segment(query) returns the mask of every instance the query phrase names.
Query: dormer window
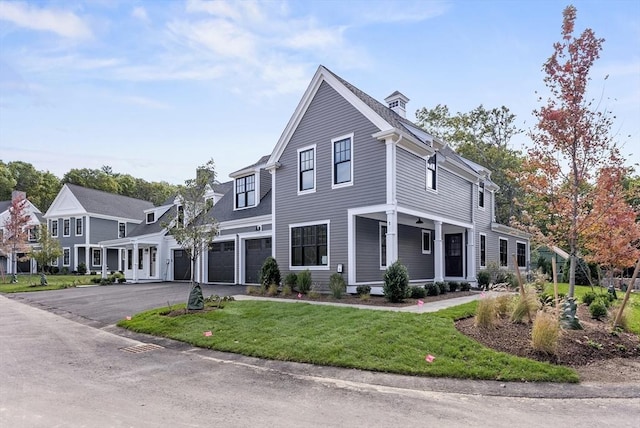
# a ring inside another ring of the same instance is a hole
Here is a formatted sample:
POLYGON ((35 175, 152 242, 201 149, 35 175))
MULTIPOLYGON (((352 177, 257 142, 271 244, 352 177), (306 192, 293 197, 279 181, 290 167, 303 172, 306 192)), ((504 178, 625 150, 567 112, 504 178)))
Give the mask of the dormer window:
POLYGON ((184 207, 181 205, 177 207, 177 227, 183 227, 184 225, 184 207))
POLYGON ((235 197, 236 205, 236 209, 245 208, 254 206, 256 201, 255 190, 255 175, 250 175, 236 179, 235 185, 236 191, 235 197))
POLYGON ((148 212, 146 216, 146 223, 149 224, 154 223, 155 221, 155 212, 148 212))
POLYGON ((123 222, 119 222, 118 227, 118 238, 122 238, 126 237, 126 223, 123 222))

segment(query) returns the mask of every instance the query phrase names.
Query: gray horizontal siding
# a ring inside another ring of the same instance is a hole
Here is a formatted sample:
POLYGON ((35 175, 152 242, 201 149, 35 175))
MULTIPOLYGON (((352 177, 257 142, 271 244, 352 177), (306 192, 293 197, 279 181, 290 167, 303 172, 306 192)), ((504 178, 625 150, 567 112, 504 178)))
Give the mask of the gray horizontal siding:
MULTIPOLYGON (((434 264, 433 251, 429 254, 422 254, 422 229, 399 224, 398 229, 398 259, 407 269, 409 274, 410 280, 433 279, 434 275, 434 264)), ((433 240, 431 246, 433 249, 433 240)))
POLYGON ((380 258, 379 221, 360 217, 356 217, 356 243, 355 247, 356 255, 356 282, 367 282, 382 281, 384 271, 380 267, 380 258))
POLYGON ((412 208, 443 217, 449 217, 460 221, 471 222, 472 184, 464 179, 439 166, 438 166, 436 179, 437 193, 426 189, 426 163, 425 159, 417 156, 401 148, 397 148, 397 154, 396 158, 397 164, 397 198, 400 205, 412 208))
POLYGON ((347 208, 379 204, 386 202, 386 166, 385 144, 371 137, 378 129, 328 85, 323 82, 278 161, 282 165, 276 172, 276 257, 282 270, 286 270, 289 265, 289 224, 296 223, 330 220, 329 235, 329 244, 330 271, 312 271, 314 283, 327 284, 330 273, 336 272, 336 265, 341 262, 347 271, 347 208), (332 190, 332 138, 354 133, 352 162, 354 171, 352 186, 332 190), (297 149, 316 144, 316 193, 297 195, 298 173, 297 149))
MULTIPOLYGON (((118 238, 118 221, 104 219, 98 218, 89 218, 90 226, 90 244, 96 244, 99 242, 118 238)), ((129 226, 132 231, 133 226, 129 226)))

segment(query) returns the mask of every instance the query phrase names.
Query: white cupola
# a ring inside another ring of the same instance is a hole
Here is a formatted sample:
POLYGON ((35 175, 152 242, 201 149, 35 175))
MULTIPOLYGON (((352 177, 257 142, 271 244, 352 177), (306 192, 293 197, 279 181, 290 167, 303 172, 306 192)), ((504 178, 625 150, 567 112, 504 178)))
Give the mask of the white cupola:
POLYGON ((398 91, 396 89, 392 94, 385 98, 385 102, 387 102, 388 107, 404 118, 406 118, 406 104, 409 100, 408 98, 398 91))

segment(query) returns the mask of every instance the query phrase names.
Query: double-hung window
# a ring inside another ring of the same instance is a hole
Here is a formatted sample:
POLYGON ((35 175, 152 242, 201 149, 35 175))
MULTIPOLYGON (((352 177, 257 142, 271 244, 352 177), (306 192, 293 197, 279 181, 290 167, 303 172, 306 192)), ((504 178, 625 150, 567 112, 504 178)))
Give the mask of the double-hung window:
POLYGON ((28 229, 28 241, 31 242, 36 242, 38 239, 38 226, 34 226, 29 228, 28 229))
POLYGON ((315 191, 315 146, 312 147, 298 150, 298 189, 299 193, 303 193, 315 191))
POLYGON ((255 175, 250 175, 236 179, 236 208, 242 208, 251 207, 255 205, 255 175))
POLYGON ((126 237, 126 223, 123 222, 119 222, 118 227, 118 238, 122 238, 126 237))
POLYGON ((99 249, 92 249, 92 266, 101 266, 101 250, 99 249))
POLYGON ((485 183, 480 181, 479 185, 478 200, 478 205, 481 209, 485 207, 485 183))
POLYGON ((387 224, 383 223, 380 223, 379 234, 379 239, 380 261, 380 265, 381 269, 385 269, 387 266, 387 224))
POLYGON ((63 266, 69 266, 70 264, 70 248, 64 248, 63 251, 63 266))
POLYGON ((333 178, 332 187, 340 187, 352 184, 353 176, 353 164, 352 160, 353 152, 353 135, 339 137, 332 140, 333 150, 332 154, 333 164, 333 169, 332 174, 333 178))
POLYGON ((291 262, 291 266, 328 266, 328 223, 294 226, 290 226, 291 262))
POLYGON ((70 236, 70 219, 63 219, 63 236, 66 237, 70 236))
POLYGON ((517 242, 516 254, 517 262, 518 267, 526 267, 526 244, 523 242, 517 242))
POLYGON ((500 267, 504 267, 508 266, 508 240, 504 238, 499 238, 499 249, 500 267))
POLYGON ((51 221, 51 236, 54 237, 58 237, 58 221, 57 219, 51 221))
POLYGON ((426 185, 427 189, 437 190, 437 164, 436 153, 434 155, 427 159, 427 168, 426 185))
POLYGON ((76 226, 76 230, 75 232, 76 236, 82 236, 83 234, 83 218, 81 217, 75 219, 76 226))
POLYGON ((430 254, 431 252, 431 231, 429 230, 422 230, 422 254, 430 254))

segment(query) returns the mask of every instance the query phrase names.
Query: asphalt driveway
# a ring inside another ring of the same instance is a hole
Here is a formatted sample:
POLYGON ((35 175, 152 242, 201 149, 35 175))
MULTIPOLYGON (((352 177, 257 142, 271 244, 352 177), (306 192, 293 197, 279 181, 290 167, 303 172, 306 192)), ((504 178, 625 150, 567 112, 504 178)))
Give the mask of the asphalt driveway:
MULTIPOLYGON (((121 284, 105 286, 90 286, 48 291, 7 294, 6 297, 20 301, 82 322, 91 326, 100 327, 113 324, 127 316, 150 309, 187 302, 190 288, 190 283, 162 282, 163 283, 121 284)), ((236 285, 216 285, 202 284, 203 294, 206 298, 212 295, 225 296, 244 293, 244 286, 236 285)))

